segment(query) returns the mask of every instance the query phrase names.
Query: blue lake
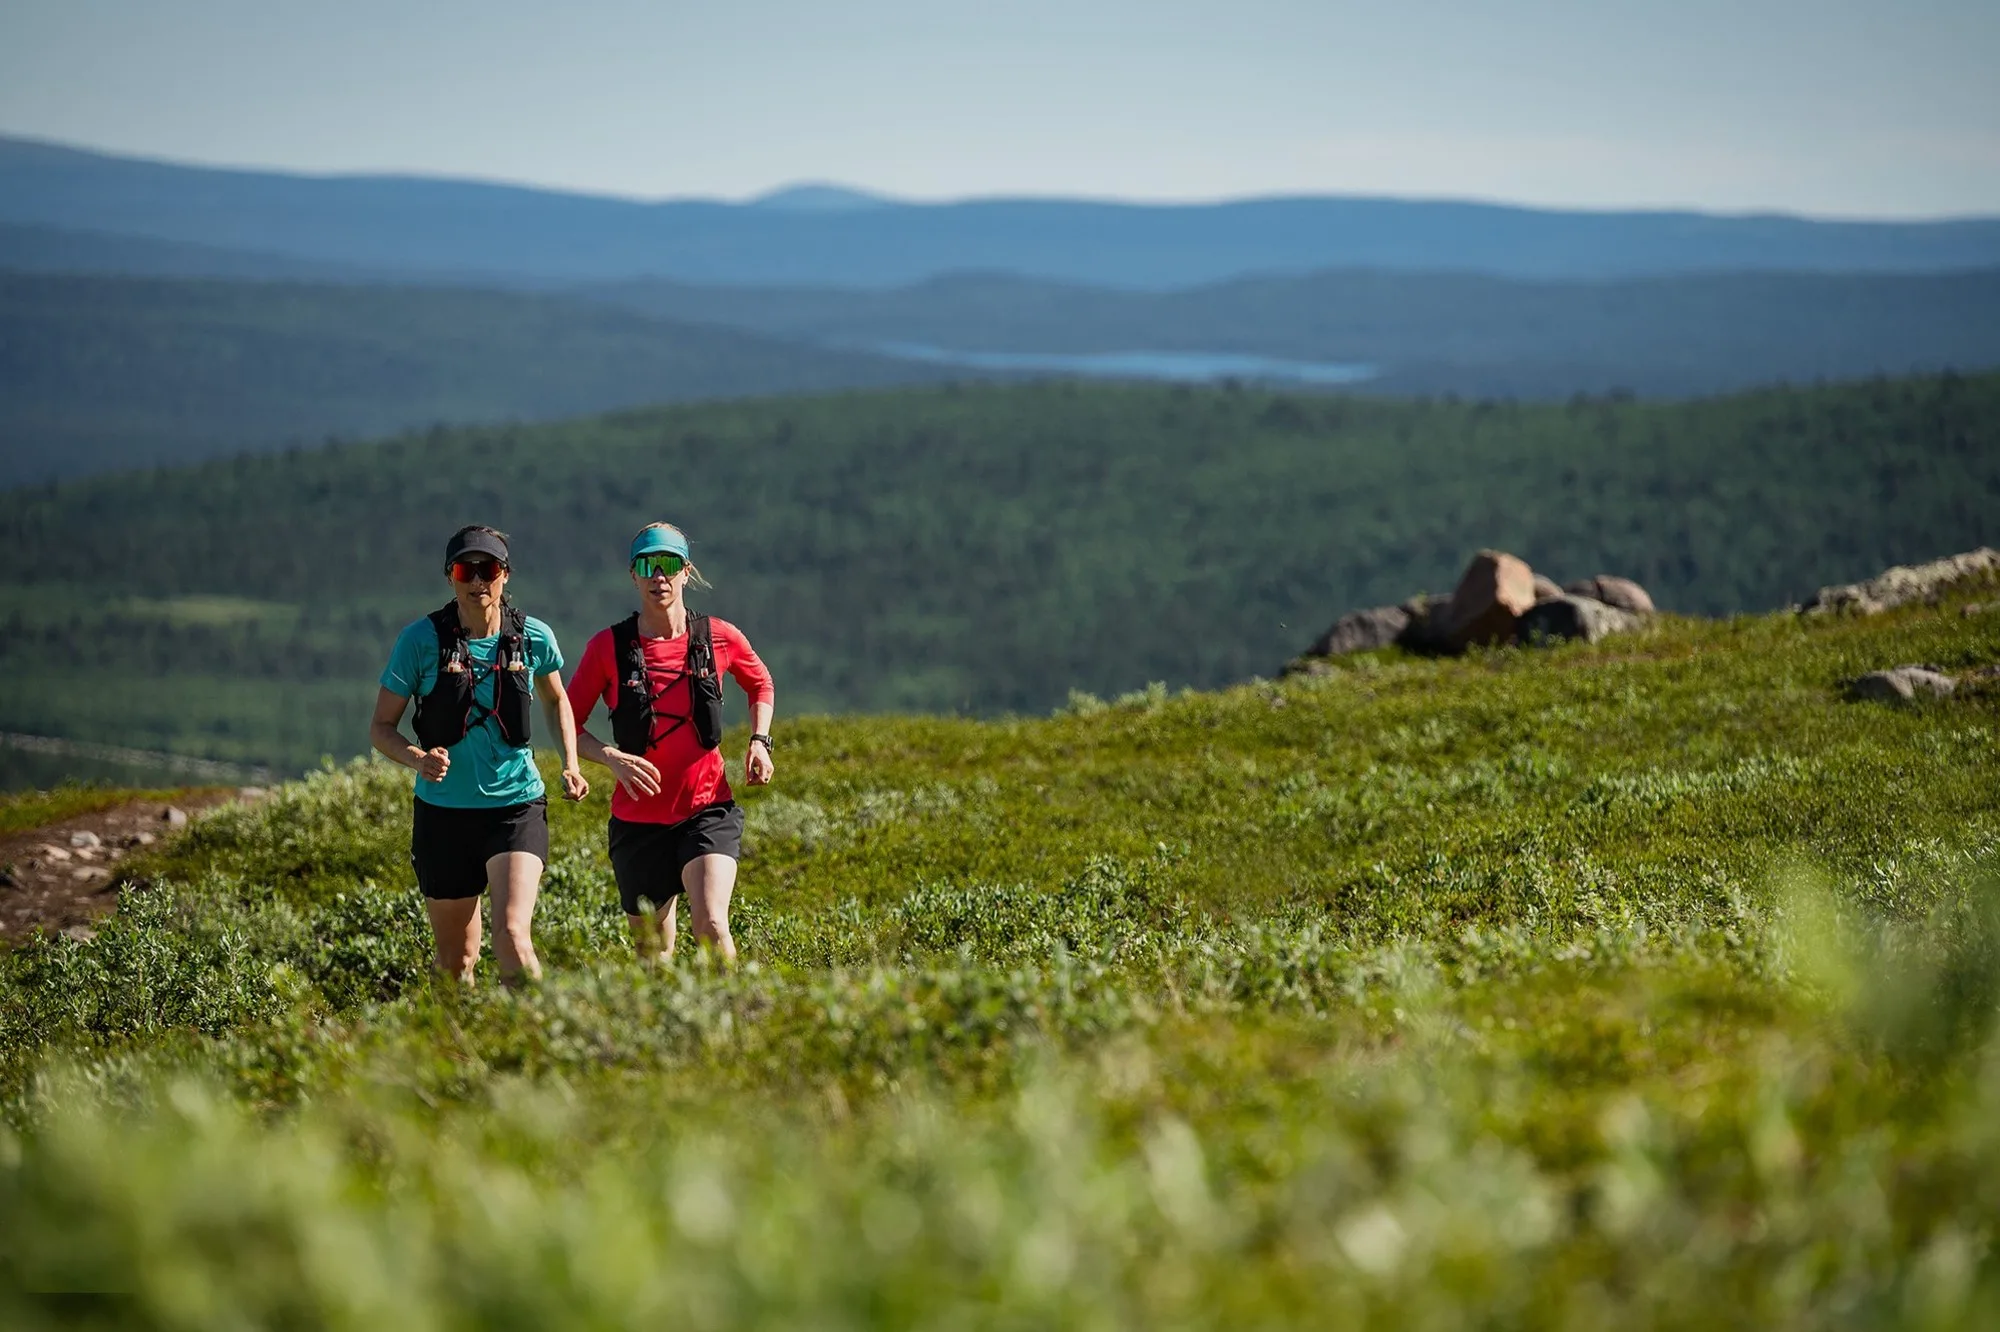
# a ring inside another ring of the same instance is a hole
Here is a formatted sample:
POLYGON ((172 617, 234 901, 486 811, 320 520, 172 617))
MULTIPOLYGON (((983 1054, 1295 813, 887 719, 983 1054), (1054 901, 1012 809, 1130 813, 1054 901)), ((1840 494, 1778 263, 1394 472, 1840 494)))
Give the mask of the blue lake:
POLYGON ((1286 360, 1246 354, 1162 351, 1133 351, 1082 353, 1004 352, 971 351, 923 344, 892 342, 871 344, 867 350, 911 360, 1001 372, 1049 373, 1105 378, 1208 382, 1228 378, 1258 381, 1283 381, 1321 385, 1352 385, 1374 378, 1377 368, 1368 364, 1286 360))

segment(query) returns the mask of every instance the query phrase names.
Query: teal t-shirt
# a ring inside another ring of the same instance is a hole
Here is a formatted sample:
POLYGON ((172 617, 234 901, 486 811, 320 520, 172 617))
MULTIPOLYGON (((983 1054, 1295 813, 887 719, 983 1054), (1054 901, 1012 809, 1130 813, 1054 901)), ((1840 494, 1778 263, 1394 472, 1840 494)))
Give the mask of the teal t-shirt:
MULTIPOLYGON (((493 808, 525 803, 542 797, 546 791, 529 749, 512 747, 501 738, 497 724, 488 718, 473 727, 463 739, 449 749, 451 763, 443 781, 432 783, 419 777, 415 785, 416 797, 437 806, 455 808, 493 808)), ((437 681, 439 648, 436 631, 427 617, 407 625, 397 637, 379 684, 392 692, 413 698, 428 693, 437 681)), ((530 672, 533 679, 561 670, 564 664, 556 638, 545 622, 525 616, 524 637, 530 672)), ((497 655, 498 635, 467 640, 478 678, 473 692, 477 709, 493 708, 497 683, 491 669, 497 655)))

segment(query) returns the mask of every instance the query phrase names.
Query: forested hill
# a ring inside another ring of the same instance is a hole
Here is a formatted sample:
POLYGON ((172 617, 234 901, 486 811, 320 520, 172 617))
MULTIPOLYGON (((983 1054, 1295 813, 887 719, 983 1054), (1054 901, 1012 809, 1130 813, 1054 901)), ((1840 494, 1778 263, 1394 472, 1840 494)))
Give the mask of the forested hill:
POLYGON ((1122 292, 971 274, 897 290, 710 288, 632 283, 558 296, 459 288, 0 274, 0 486, 422 427, 504 420, 549 420, 641 404, 989 377, 995 372, 871 354, 868 347, 900 343, 979 352, 1101 353, 1143 350, 1372 366, 1365 392, 1563 399, 1579 392, 1691 397, 1767 384, 2000 367, 2000 269, 1947 275, 1715 274, 1599 283, 1513 281, 1462 274, 1337 273, 1251 279, 1175 293, 1122 292))
POLYGON ((897 289, 704 287, 653 280, 593 287, 583 294, 655 315, 841 345, 915 344, 969 351, 1090 353, 1132 350, 1227 353, 1373 366, 1368 392, 1557 398, 1625 389, 1649 396, 1700 396, 1776 383, 2000 367, 2000 268, 1945 274, 1711 273, 1598 281, 1531 281, 1470 274, 1349 270, 1246 278, 1171 292, 1127 291, 1039 282, 1003 274, 957 274, 897 289))
POLYGON ((366 437, 445 421, 548 420, 643 403, 937 381, 951 372, 909 361, 816 347, 737 330, 690 326, 624 310, 542 296, 470 289, 141 279, 0 273, 0 485, 343 437, 366 437))
POLYGON ((1395 401, 1238 391, 1063 384, 953 388, 658 408, 552 426, 473 428, 0 493, 0 665, 7 673, 0 728, 292 762, 361 748, 370 686, 396 628, 444 600, 441 542, 461 522, 488 521, 514 533, 520 602, 552 623, 570 654, 630 604, 624 542, 644 520, 683 523, 715 588, 700 604, 742 625, 777 669, 783 710, 1047 710, 1076 689, 1113 694, 1155 681, 1206 686, 1273 672, 1343 610, 1450 586, 1471 550, 1500 545, 1562 579, 1607 571, 1639 578, 1668 610, 1717 614, 1778 606, 1894 563, 2000 541, 2000 375, 1885 381, 1672 404, 1584 399, 1560 407, 1395 401))

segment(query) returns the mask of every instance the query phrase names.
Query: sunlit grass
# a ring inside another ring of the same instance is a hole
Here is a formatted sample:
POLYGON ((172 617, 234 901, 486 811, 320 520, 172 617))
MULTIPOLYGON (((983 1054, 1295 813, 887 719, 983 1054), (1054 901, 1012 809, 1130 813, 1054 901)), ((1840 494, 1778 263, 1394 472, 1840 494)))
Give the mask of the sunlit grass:
POLYGON ((736 917, 744 966, 722 973, 694 954, 662 973, 632 963, 602 850, 605 774, 585 806, 552 809, 555 851, 536 928, 550 980, 529 992, 437 987, 405 853, 408 774, 373 762, 335 770, 200 821, 91 943, 43 939, 0 958, 0 1224, 0 1317, 44 1327, 84 1312, 108 1325, 685 1326, 1977 1326, 2000 1311, 1991 1217, 2000 1214, 1999 698, 1982 690, 1919 708, 1848 702, 1842 684, 1863 670, 1920 659, 1960 668, 2000 660, 2000 628, 1948 605, 1864 621, 1667 622, 1632 641, 1441 662, 1368 656, 1327 674, 1189 696, 1140 695, 1042 720, 798 719, 783 726, 778 785, 746 793, 749 838, 736 917))

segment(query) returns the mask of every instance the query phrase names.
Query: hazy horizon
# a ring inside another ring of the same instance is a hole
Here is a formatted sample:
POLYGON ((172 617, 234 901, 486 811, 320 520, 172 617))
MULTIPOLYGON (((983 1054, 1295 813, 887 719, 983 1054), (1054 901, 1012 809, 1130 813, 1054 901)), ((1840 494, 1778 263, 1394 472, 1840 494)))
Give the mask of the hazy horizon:
POLYGON ((161 6, 130 0, 18 0, 0 14, 0 124, 10 133, 123 156, 305 174, 444 177, 631 199, 746 199, 824 181, 909 202, 1035 197, 1173 204, 1323 195, 1493 202, 1534 208, 1669 211, 1891 220, 2000 214, 2000 7, 1976 0, 1767 0, 1748 6, 1716 0, 1609 7, 1578 0, 1523 0, 1504 9, 1463 0, 1416 0, 1392 10, 1328 0, 1026 1, 1000 9, 947 10, 916 0, 862 0, 835 13, 801 0, 751 0, 726 10, 674 10, 636 0, 584 0, 559 12, 513 0, 441 0, 422 7, 358 0, 336 11, 221 0, 161 6))

